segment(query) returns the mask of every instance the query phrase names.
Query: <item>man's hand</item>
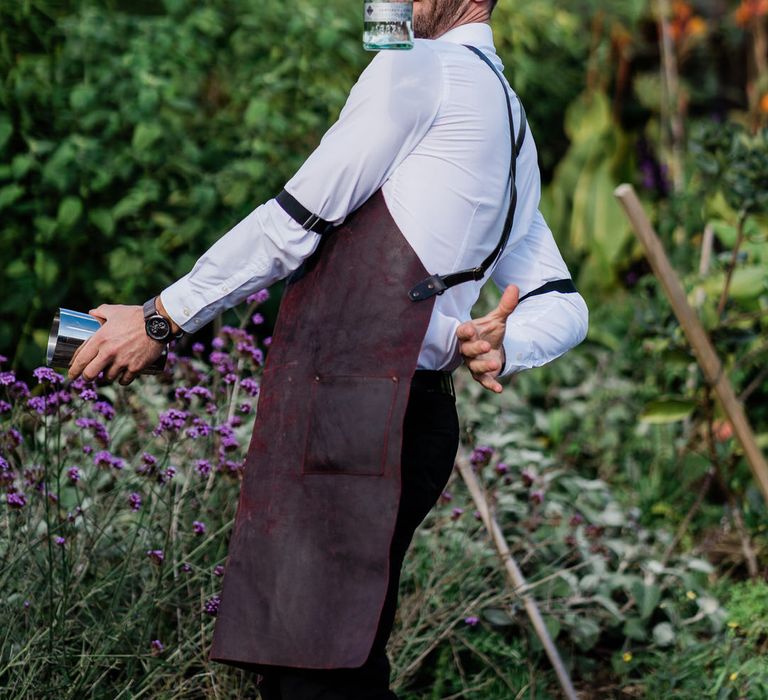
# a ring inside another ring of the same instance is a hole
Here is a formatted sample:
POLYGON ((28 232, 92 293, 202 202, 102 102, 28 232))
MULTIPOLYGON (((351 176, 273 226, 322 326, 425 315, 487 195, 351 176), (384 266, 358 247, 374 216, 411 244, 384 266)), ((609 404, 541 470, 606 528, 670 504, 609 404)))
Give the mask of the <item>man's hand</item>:
POLYGON ((496 308, 483 317, 466 322, 460 325, 457 330, 460 352, 474 379, 487 389, 499 394, 503 389, 497 378, 505 360, 502 342, 505 335, 507 319, 517 306, 519 297, 519 287, 510 284, 505 290, 496 308))
POLYGON ((106 378, 111 381, 118 379, 123 386, 129 384, 141 370, 153 363, 162 353, 165 345, 150 338, 146 334, 142 306, 110 305, 102 305, 88 312, 103 321, 103 326, 76 351, 68 374, 70 379, 75 379, 81 375, 88 380, 94 380, 101 371, 106 370, 106 378))

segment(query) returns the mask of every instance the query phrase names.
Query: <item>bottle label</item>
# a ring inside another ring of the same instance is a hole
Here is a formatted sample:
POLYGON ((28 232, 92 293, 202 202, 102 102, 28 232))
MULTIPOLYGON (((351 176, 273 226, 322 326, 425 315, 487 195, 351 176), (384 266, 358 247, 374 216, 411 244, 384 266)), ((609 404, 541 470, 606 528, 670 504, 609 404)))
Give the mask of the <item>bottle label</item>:
POLYGON ((364 2, 364 20, 367 22, 408 22, 412 21, 413 7, 411 2, 364 2))

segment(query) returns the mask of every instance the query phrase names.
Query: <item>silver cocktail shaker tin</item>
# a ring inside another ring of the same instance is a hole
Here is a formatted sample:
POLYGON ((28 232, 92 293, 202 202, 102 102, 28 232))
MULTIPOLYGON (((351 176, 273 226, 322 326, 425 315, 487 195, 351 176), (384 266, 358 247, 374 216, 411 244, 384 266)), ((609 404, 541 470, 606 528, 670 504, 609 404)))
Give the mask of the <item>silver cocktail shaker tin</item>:
MULTIPOLYGON (((69 367, 76 351, 83 343, 101 327, 101 322, 95 317, 88 314, 63 308, 59 308, 55 315, 48 341, 46 359, 46 365, 56 368, 65 369, 69 367)), ((151 365, 143 370, 140 374, 161 374, 164 370, 167 357, 167 348, 165 348, 162 355, 151 365)))

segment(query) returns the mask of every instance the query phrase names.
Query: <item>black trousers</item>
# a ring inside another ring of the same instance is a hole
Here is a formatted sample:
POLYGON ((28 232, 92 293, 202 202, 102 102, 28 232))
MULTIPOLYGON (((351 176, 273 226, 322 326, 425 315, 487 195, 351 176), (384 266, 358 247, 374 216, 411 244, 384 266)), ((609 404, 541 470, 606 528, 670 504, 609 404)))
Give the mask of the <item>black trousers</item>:
POLYGON ((392 630, 396 610, 400 573, 405 555, 416 529, 440 497, 450 476, 458 448, 459 430, 454 397, 449 394, 420 388, 413 386, 405 418, 401 462, 402 490, 390 556, 390 577, 384 607, 370 655, 362 667, 354 669, 322 670, 290 669, 263 669, 260 688, 262 700, 397 700, 397 696, 389 689, 390 665, 386 653, 386 645, 392 630))

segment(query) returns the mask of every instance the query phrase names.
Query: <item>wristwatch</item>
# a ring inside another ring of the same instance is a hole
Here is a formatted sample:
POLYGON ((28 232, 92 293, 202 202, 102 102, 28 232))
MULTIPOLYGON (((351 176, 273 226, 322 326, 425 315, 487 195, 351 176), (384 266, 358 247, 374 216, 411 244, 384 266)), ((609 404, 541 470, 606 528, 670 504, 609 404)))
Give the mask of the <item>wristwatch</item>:
POLYGON ((175 334, 172 333, 171 322, 157 311, 156 302, 156 297, 153 297, 144 303, 143 308, 146 332, 149 337, 159 342, 169 342, 172 340, 181 338, 184 334, 181 330, 175 334))

